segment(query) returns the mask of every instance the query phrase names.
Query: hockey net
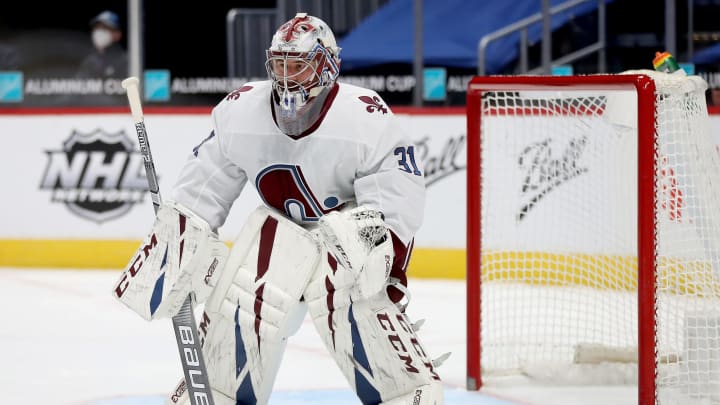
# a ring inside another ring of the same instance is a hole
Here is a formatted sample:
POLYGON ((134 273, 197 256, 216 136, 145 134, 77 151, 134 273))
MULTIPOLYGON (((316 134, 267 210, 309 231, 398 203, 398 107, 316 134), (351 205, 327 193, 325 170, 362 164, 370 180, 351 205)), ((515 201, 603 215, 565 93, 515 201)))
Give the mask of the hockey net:
POLYGON ((638 384, 639 403, 701 403, 720 400, 720 161, 710 134, 703 79, 641 70, 622 74, 560 77, 526 76, 475 77, 468 87, 468 389, 476 389, 500 376, 516 375, 553 384, 638 384))

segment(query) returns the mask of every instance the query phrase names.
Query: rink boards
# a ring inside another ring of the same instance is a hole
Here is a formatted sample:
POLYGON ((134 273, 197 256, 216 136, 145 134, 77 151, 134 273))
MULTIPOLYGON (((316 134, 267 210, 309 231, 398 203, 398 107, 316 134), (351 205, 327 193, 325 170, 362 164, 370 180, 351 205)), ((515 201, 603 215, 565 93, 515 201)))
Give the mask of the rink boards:
MULTIPOLYGON (((3 208, 0 212, 0 266, 20 267, 103 268, 115 269, 124 267, 141 240, 150 229, 154 216, 132 119, 126 108, 80 109, 14 109, 0 109, 0 133, 7 148, 5 159, 0 159, 0 187, 4 191, 3 208)), ((410 266, 412 274, 417 277, 463 278, 465 271, 465 117, 463 108, 448 109, 400 109, 397 116, 417 146, 416 157, 424 161, 428 192, 425 222, 416 239, 414 256, 410 266)), ((168 196, 181 167, 192 151, 210 132, 210 108, 146 108, 145 121, 162 195, 168 196)), ((234 206, 226 223, 220 230, 220 238, 231 244, 247 215, 262 202, 249 185, 234 206)))
MULTIPOLYGON (((151 226, 154 217, 134 127, 129 114, 124 108, 89 109, 0 109, 0 133, 8 147, 5 158, 0 160, 0 186, 4 191, 3 208, 0 213, 0 266, 22 267, 117 268, 123 267, 151 226)), ((414 254, 409 269, 411 277, 463 279, 465 275, 466 183, 466 120, 463 108, 395 108, 398 118, 417 145, 416 156, 423 161, 428 191, 424 223, 416 237, 414 254)), ((206 137, 210 130, 209 108, 147 108, 145 121, 162 195, 167 195, 183 163, 194 147, 206 137)), ((220 238, 231 244, 249 212, 261 202, 249 186, 234 206, 226 224, 220 230, 220 238)), ((720 111, 711 109, 711 119, 715 140, 720 144, 720 111)))

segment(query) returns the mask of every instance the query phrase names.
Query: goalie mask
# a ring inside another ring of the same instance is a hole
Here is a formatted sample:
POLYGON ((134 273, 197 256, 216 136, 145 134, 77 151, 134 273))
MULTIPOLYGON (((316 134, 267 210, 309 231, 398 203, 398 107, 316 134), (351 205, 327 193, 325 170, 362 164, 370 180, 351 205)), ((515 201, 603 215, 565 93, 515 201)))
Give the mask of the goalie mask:
POLYGON ((294 18, 281 26, 274 35, 270 47, 266 52, 266 69, 273 84, 273 99, 276 106, 276 120, 281 130, 289 135, 298 135, 311 126, 319 116, 324 99, 338 77, 340 60, 338 56, 340 49, 336 43, 334 35, 326 23, 320 19, 303 13, 298 13, 294 18))

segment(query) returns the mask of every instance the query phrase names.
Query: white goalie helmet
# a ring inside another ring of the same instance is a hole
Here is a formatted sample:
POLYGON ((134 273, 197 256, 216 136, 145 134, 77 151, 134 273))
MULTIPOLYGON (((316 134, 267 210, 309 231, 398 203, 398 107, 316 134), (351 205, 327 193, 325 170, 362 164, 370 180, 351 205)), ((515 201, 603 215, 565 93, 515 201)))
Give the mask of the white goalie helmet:
POLYGON ((273 87, 283 114, 290 118, 294 117, 300 113, 305 105, 325 89, 333 86, 339 74, 340 60, 338 56, 340 51, 333 33, 327 24, 319 18, 310 16, 305 13, 298 13, 295 17, 282 25, 273 36, 270 47, 266 52, 266 69, 270 78, 273 82, 273 87))

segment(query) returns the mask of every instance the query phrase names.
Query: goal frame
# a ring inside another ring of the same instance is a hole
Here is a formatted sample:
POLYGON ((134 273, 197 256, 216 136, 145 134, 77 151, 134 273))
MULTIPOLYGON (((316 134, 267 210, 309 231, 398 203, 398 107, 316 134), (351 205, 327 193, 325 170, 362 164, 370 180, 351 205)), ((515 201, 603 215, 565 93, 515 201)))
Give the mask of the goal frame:
POLYGON ((637 93, 638 130, 637 173, 638 199, 637 203, 638 287, 638 404, 654 404, 656 399, 656 301, 655 280, 656 276, 655 225, 656 201, 656 142, 655 83, 649 76, 642 74, 614 75, 607 74, 591 75, 551 76, 474 76, 468 84, 466 106, 467 128, 467 222, 466 235, 467 343, 467 376, 466 389, 479 390, 483 383, 481 373, 481 274, 482 270, 481 253, 481 191, 482 186, 481 159, 481 99, 485 91, 501 91, 546 90, 561 88, 576 90, 633 90, 637 93))

